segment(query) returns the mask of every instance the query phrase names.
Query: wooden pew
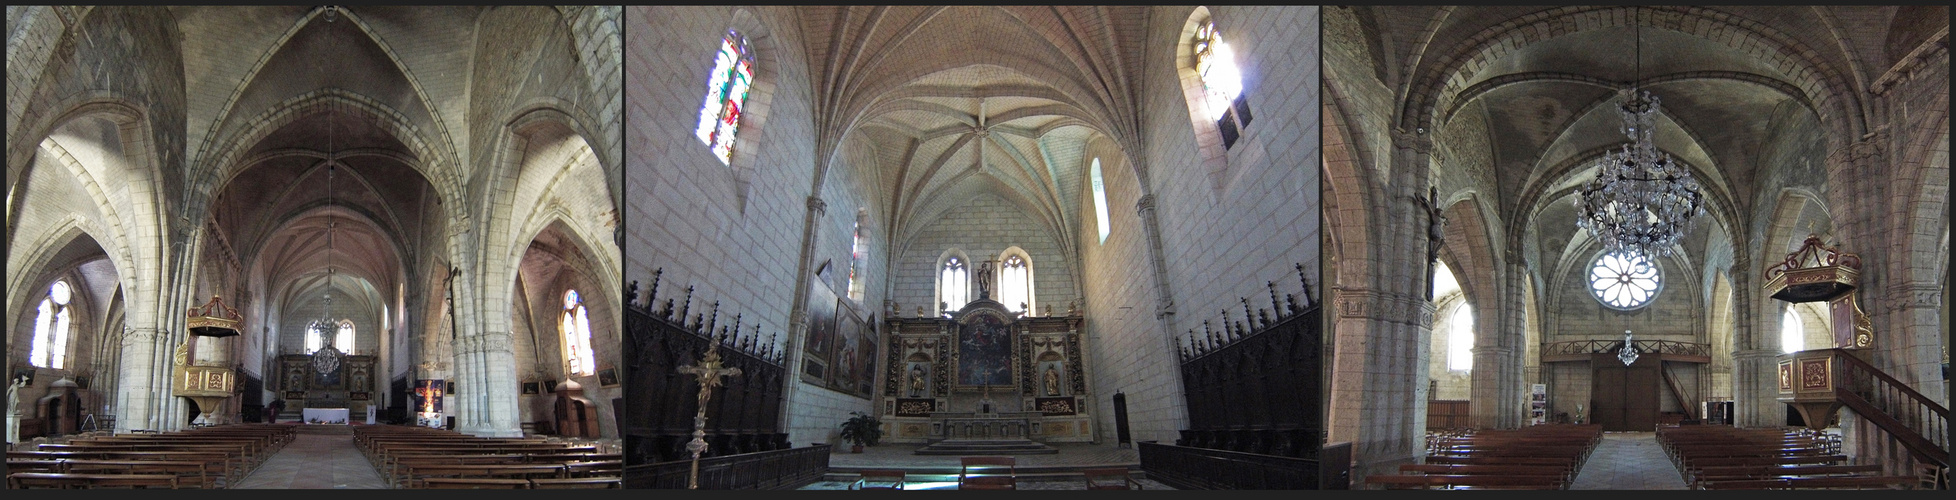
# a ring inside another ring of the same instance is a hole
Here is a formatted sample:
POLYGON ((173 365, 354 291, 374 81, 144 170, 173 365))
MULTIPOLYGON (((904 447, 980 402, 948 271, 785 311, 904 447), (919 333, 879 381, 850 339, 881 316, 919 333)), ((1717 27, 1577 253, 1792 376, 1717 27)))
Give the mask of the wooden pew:
POLYGON ((430 477, 423 480, 423 487, 433 489, 528 489, 531 481, 522 479, 468 478, 430 477))
POLYGON ((548 478, 530 479, 531 489, 622 489, 622 478, 618 476, 603 477, 548 478))
POLYGON ((1850 477, 1807 477, 1787 479, 1789 489, 1906 489, 1918 480, 1912 476, 1852 476, 1850 477))
POLYGON ((90 474, 169 474, 179 476, 178 487, 206 489, 219 487, 219 480, 224 479, 222 474, 207 467, 207 463, 200 461, 132 460, 65 460, 66 468, 64 472, 90 474))
POLYGON ((178 476, 171 474, 87 474, 21 472, 8 474, 9 487, 15 489, 52 488, 65 489, 125 488, 165 488, 174 489, 178 487, 178 476))
POLYGON ((497 478, 526 480, 536 478, 557 478, 562 477, 563 466, 546 464, 491 464, 487 465, 437 465, 409 468, 407 487, 412 488, 424 487, 428 478, 434 477, 465 478, 497 478))

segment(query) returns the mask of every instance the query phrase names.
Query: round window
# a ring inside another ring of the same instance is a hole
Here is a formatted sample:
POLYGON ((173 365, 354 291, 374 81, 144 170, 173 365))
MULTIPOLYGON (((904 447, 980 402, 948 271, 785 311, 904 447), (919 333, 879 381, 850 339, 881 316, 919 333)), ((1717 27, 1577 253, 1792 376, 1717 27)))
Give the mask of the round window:
POLYGON ((1592 266, 1589 275, 1590 288, 1594 297, 1607 307, 1622 310, 1631 310, 1647 305, 1662 288, 1662 280, 1658 267, 1642 254, 1622 252, 1614 252, 1601 255, 1592 266))

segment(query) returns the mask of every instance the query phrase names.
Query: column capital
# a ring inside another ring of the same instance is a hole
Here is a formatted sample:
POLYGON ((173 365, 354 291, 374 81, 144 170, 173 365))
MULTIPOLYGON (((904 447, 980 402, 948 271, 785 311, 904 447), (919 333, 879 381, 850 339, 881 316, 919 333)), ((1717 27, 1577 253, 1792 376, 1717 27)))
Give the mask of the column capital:
POLYGON ((1857 163, 1877 158, 1883 154, 1881 144, 1884 138, 1882 134, 1876 133, 1863 139, 1847 143, 1829 153, 1827 158, 1829 162, 1838 163, 1857 163))
POLYGON ((1137 212, 1145 216, 1147 212, 1152 211, 1156 208, 1157 205, 1155 196, 1151 194, 1141 196, 1137 202, 1137 212))
POLYGON ((809 209, 818 215, 825 214, 827 202, 816 196, 809 196, 807 199, 806 204, 809 209))
POLYGON ((1426 129, 1422 128, 1416 128, 1412 130, 1396 129, 1391 132, 1392 143, 1395 148, 1409 149, 1420 154, 1429 154, 1433 150, 1432 141, 1426 129))

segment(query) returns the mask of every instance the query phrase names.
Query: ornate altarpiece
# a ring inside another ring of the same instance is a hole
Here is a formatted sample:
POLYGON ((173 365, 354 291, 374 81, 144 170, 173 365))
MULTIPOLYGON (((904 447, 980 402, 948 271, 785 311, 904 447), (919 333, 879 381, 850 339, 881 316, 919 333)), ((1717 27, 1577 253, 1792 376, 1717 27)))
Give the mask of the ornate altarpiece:
POLYGON ((899 443, 926 443, 946 439, 945 420, 1000 415, 1027 415, 1030 439, 1046 442, 1085 442, 1093 440, 1093 413, 1087 409, 1095 396, 1086 382, 1088 368, 1084 361, 1083 318, 1076 311, 1066 316, 1024 316, 995 301, 980 298, 946 317, 891 317, 886 320, 888 349, 880 394, 881 419, 888 424, 884 440, 899 443))
POLYGON ((373 403, 375 357, 371 355, 347 355, 334 371, 324 374, 318 373, 311 364, 312 356, 303 354, 286 354, 280 356, 279 388, 290 412, 308 408, 347 408, 350 414, 363 415, 368 405, 373 403))

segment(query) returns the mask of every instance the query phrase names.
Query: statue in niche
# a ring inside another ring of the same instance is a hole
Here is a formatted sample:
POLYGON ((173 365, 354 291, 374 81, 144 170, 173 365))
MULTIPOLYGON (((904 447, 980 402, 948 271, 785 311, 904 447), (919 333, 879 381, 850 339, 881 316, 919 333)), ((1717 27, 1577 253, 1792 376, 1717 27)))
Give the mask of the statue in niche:
POLYGON ((1053 366, 1048 366, 1045 371, 1043 377, 1045 390, 1047 396, 1060 396, 1060 377, 1058 372, 1053 366))
POLYGON ((980 299, 990 299, 989 294, 991 290, 993 277, 992 266, 994 261, 988 260, 981 264, 975 276, 980 299))
POLYGON ((927 393, 927 385, 926 374, 920 365, 912 365, 909 375, 909 391, 911 397, 924 397, 927 393))

